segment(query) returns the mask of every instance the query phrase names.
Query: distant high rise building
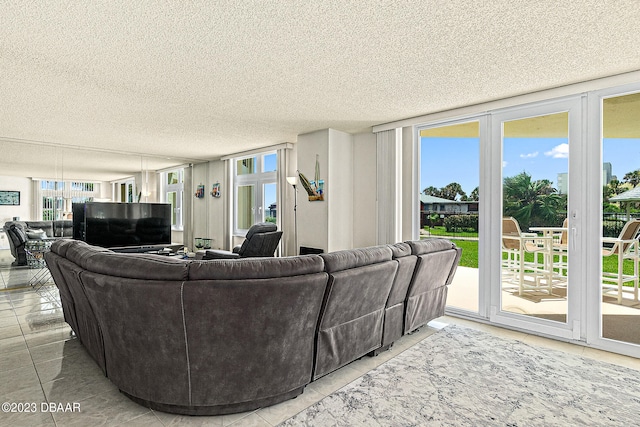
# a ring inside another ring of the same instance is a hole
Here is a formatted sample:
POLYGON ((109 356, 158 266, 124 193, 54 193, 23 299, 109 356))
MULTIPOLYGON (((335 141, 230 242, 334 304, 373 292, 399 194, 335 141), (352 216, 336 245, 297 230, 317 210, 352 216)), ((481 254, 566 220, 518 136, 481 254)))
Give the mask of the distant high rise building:
MULTIPOLYGON (((567 194, 568 190, 568 173, 557 173, 557 189, 559 194, 567 194)), ((612 166, 610 162, 603 162, 603 172, 602 176, 603 182, 603 186, 607 185, 616 177, 612 175, 612 166)))
POLYGON ((557 176, 557 189, 559 194, 567 194, 568 190, 568 173, 558 173, 557 176))
POLYGON ((607 162, 603 163, 603 176, 602 174, 603 180, 603 186, 605 186, 609 184, 613 178, 612 175, 612 166, 610 162, 607 162))

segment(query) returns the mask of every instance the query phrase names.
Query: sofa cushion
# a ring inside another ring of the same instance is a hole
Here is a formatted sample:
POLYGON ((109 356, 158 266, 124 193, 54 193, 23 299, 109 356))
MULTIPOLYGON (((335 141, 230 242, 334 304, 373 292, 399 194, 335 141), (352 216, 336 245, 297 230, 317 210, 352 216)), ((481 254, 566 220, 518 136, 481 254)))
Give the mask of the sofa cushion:
POLYGON ((53 242, 50 249, 52 253, 53 252, 63 257, 66 257, 67 250, 77 242, 76 240, 68 239, 60 239, 53 242))
POLYGON ((390 248, 386 246, 378 246, 346 250, 322 254, 318 255, 323 258, 325 263, 325 268, 327 272, 335 272, 392 260, 392 252, 390 248))
POLYGON ((409 241, 407 242, 411 248, 413 255, 420 255, 452 249, 456 246, 451 241, 444 239, 436 238, 434 239, 427 239, 415 241, 409 241))
POLYGON ((53 221, 26 221, 27 230, 28 229, 42 230, 48 235, 46 236, 52 237, 54 236, 53 227, 53 221))
POLYGON ((230 260, 223 259, 196 261, 189 263, 189 280, 218 280, 265 279, 317 273, 324 271, 323 259, 316 255, 308 256, 279 258, 242 258, 230 260))
POLYGON ((53 220, 53 233, 54 233, 51 237, 73 237, 73 221, 69 220, 53 220))
POLYGON ((176 281, 186 280, 188 275, 188 263, 181 259, 174 257, 168 257, 146 254, 122 254, 109 251, 96 252, 84 258, 84 268, 90 271, 113 277, 128 278, 135 279, 176 281))
POLYGON ((392 251, 392 255, 394 259, 395 259, 411 255, 412 253, 411 247, 409 244, 400 242, 402 243, 390 244, 389 247, 392 251))
POLYGON ((28 238, 28 239, 39 240, 47 239, 47 234, 44 230, 40 229, 34 229, 28 228, 25 232, 28 238))

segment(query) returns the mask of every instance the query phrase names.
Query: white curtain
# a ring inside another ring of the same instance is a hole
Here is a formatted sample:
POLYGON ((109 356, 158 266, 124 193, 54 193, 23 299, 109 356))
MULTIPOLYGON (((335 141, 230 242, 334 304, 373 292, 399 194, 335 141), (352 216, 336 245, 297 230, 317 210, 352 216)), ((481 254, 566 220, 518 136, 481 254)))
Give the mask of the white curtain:
POLYGON ((402 140, 402 129, 399 128, 376 133, 377 159, 377 211, 378 215, 377 238, 377 244, 390 244, 402 241, 402 140))
POLYGON ((193 195, 195 191, 193 187, 193 165, 191 164, 184 167, 183 184, 184 191, 183 196, 182 210, 183 218, 183 244, 190 248, 193 248, 194 239, 193 222, 193 205, 194 199, 193 195))

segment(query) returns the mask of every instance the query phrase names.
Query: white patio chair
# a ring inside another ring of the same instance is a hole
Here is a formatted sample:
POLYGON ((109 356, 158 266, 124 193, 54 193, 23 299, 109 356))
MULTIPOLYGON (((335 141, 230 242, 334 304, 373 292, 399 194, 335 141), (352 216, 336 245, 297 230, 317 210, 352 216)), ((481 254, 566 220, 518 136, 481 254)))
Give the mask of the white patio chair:
POLYGON ((552 253, 554 257, 558 256, 558 261, 554 261, 554 268, 558 268, 558 275, 566 279, 568 264, 568 218, 565 218, 562 226, 563 230, 553 234, 552 253))
POLYGON ((516 219, 512 217, 504 217, 502 224, 502 253, 507 255, 502 259, 503 284, 509 284, 517 286, 520 295, 526 290, 537 290, 545 288, 551 293, 553 271, 548 266, 547 257, 551 255, 552 237, 542 237, 534 233, 522 233, 516 219), (533 262, 526 262, 525 253, 533 253, 534 258, 533 262))
POLYGON ((616 292, 618 304, 622 302, 623 292, 628 292, 625 288, 624 283, 633 282, 633 289, 634 301, 638 301, 638 291, 639 279, 638 270, 640 257, 638 235, 640 232, 640 220, 635 219, 627 222, 624 226, 618 238, 611 238, 603 237, 602 242, 612 246, 603 248, 602 252, 603 256, 610 256, 617 255, 617 272, 614 273, 602 271, 603 293, 616 292), (633 274, 624 274, 624 260, 631 260, 633 263, 633 274))

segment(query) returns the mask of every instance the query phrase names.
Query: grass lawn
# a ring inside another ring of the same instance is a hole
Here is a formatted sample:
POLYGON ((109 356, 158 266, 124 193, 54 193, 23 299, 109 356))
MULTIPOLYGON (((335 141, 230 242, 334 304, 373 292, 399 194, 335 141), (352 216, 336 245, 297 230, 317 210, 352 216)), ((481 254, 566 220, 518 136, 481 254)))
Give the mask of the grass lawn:
MULTIPOLYGON (((424 227, 424 230, 430 233, 431 236, 451 237, 455 233, 448 232, 444 226, 436 226, 434 227, 424 227)), ((459 235, 463 235, 466 237, 478 237, 478 233, 472 230, 463 230, 455 234, 459 235)))
MULTIPOLYGON (((461 266, 476 268, 478 268, 478 241, 468 240, 461 240, 451 239, 458 247, 462 248, 462 253, 460 263, 461 266)), ((611 256, 607 257, 603 257, 603 270, 606 272, 617 272, 617 256, 611 256)), ((633 265, 631 260, 625 260, 624 265, 624 274, 633 274, 633 265)), ((525 260, 530 262, 533 261, 533 254, 527 253, 525 256, 525 260)))

